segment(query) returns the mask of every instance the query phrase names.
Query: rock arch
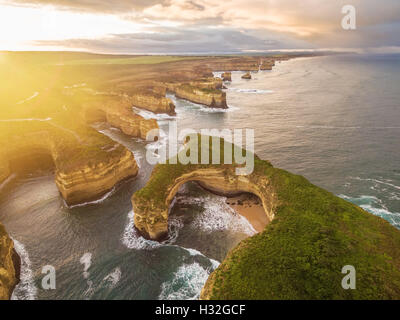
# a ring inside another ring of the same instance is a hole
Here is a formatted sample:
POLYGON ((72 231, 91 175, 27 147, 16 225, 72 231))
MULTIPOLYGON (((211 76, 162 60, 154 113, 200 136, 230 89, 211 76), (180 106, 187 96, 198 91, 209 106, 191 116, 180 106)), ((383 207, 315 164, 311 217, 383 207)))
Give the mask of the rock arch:
POLYGON ((181 170, 176 170, 175 165, 164 164, 156 166, 148 183, 145 187, 134 194, 132 198, 133 209, 135 214, 134 218, 135 226, 141 233, 145 237, 155 240, 162 240, 168 233, 168 219, 170 207, 173 200, 180 187, 184 184, 190 181, 195 181, 212 192, 224 195, 233 195, 245 192, 254 194, 260 198, 265 212, 270 221, 274 218, 275 209, 277 204, 277 198, 268 178, 256 172, 246 176, 240 176, 235 174, 235 165, 210 165, 207 167, 200 165, 191 165, 181 166, 181 170))

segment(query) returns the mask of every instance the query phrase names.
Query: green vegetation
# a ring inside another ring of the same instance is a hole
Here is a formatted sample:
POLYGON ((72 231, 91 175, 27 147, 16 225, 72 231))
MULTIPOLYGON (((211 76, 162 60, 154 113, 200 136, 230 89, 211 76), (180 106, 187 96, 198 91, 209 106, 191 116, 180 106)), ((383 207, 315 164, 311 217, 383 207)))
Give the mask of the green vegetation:
MULTIPOLYGON (((236 164, 230 165, 218 164, 220 165, 201 164, 201 152, 197 153, 198 164, 184 164, 180 163, 178 155, 168 160, 166 164, 159 164, 154 168, 150 179, 147 183, 145 187, 137 191, 134 196, 139 199, 139 203, 143 201, 146 202, 150 201, 154 204, 160 207, 166 207, 165 199, 167 198, 169 192, 168 188, 171 183, 173 183, 176 178, 195 169, 204 169, 212 167, 221 168, 232 170, 238 165, 236 164)), ((197 138, 188 140, 186 144, 186 148, 179 153, 186 153, 189 157, 191 148, 190 147, 192 143, 197 143, 200 151, 201 135, 197 135, 197 138)), ((209 163, 212 163, 212 146, 213 146, 211 137, 209 137, 209 163)), ((224 144, 222 139, 219 146, 221 159, 224 159, 224 144)), ((259 163, 263 171, 264 166, 272 166, 266 161, 261 162, 256 156, 256 163, 259 163)), ((234 153, 239 147, 233 145, 232 150, 232 159, 234 159, 234 153)), ((245 150, 242 155, 246 155, 245 150)), ((260 170, 259 168, 255 170, 260 170)))
POLYGON ((265 170, 264 174, 270 177, 281 204, 276 211, 276 217, 264 232, 244 241, 232 251, 213 275, 209 295, 210 299, 388 299, 400 299, 400 232, 386 221, 369 213, 354 205, 310 183, 304 178, 279 169, 270 167, 265 170), (356 268, 357 290, 344 290, 341 286, 341 281, 344 276, 341 271, 344 265, 352 265, 356 268))
MULTIPOLYGON (((213 299, 400 299, 400 231, 381 218, 375 216, 319 187, 312 184, 303 177, 275 168, 268 162, 255 157, 255 171, 248 178, 259 182, 258 177, 266 177, 277 196, 278 202, 274 219, 263 232, 243 241, 229 253, 227 257, 210 277, 206 285, 203 297, 213 299), (344 265, 353 265, 356 270, 356 290, 344 290, 340 284, 344 276, 341 272, 344 265)), ((172 185, 177 177, 194 169, 217 167, 217 165, 185 165, 178 163, 157 165, 147 185, 134 194, 134 201, 145 205, 150 202, 152 208, 164 208, 168 187, 172 185)))
POLYGON ((102 59, 93 59, 75 60, 71 60, 64 63, 66 65, 130 65, 151 64, 155 64, 185 60, 193 59, 192 57, 176 56, 142 56, 134 57, 130 57, 120 58, 116 58, 110 57, 102 59))

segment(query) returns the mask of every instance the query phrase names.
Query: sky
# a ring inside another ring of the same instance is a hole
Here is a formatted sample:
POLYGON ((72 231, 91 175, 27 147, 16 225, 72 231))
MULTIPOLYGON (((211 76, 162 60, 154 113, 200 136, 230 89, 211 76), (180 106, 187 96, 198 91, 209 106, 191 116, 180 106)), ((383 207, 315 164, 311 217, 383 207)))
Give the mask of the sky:
POLYGON ((394 0, 206 0, 0 0, 0 50, 72 50, 105 53, 144 54, 170 54, 241 53, 283 50, 337 50, 371 52, 400 52, 400 0, 394 0), (344 5, 351 5, 355 8, 356 30, 346 30, 342 28, 342 20, 345 15, 341 12, 344 5))

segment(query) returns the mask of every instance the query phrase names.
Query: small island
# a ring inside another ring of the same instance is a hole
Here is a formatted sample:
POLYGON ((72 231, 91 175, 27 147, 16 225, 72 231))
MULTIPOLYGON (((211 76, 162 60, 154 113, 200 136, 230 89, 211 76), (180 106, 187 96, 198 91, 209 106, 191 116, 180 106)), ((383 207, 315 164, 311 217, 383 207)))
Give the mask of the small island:
POLYGON ((251 72, 248 72, 245 74, 240 78, 248 80, 252 79, 252 77, 250 73, 251 72))

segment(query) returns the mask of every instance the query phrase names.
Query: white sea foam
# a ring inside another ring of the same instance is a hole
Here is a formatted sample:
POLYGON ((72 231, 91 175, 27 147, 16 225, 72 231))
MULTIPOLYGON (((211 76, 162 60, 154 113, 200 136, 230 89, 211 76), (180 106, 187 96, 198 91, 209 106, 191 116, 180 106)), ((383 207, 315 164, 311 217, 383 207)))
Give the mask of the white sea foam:
POLYGON ((198 111, 206 113, 226 113, 236 111, 239 109, 238 107, 230 106, 226 109, 218 108, 211 108, 207 106, 200 104, 195 103, 190 101, 178 98, 174 95, 172 94, 168 94, 167 97, 171 99, 174 103, 177 108, 178 112, 180 108, 187 110, 191 110, 198 111))
POLYGON ((118 267, 117 267, 109 274, 105 277, 104 276, 103 282, 106 282, 108 286, 112 288, 115 287, 120 280, 122 275, 121 269, 118 267))
POLYGON ((241 93, 258 94, 267 94, 274 93, 274 91, 272 90, 254 89, 250 89, 232 88, 228 88, 228 91, 231 91, 241 93))
POLYGON ((184 249, 192 256, 202 256, 210 260, 211 263, 213 268, 214 269, 219 268, 217 267, 221 264, 218 261, 207 257, 199 251, 195 249, 181 247, 179 247, 184 249))
POLYGON ((33 121, 46 122, 51 120, 53 119, 49 117, 47 118, 30 118, 12 119, 1 119, 0 122, 22 122, 33 121))
POLYGON ((114 186, 110 191, 105 194, 100 198, 96 200, 86 202, 74 205, 69 205, 63 200, 64 201, 64 205, 70 209, 76 208, 79 207, 83 207, 88 205, 101 203, 103 202, 109 197, 113 194, 114 194, 116 190, 116 186, 114 186))
POLYGON ((155 248, 160 247, 161 243, 154 241, 145 239, 139 234, 134 225, 134 211, 130 211, 127 218, 128 222, 126 225, 122 238, 122 242, 127 248, 132 249, 140 250, 147 249, 151 249, 155 248))
POLYGON ((28 253, 25 248, 23 244, 18 241, 13 239, 16 252, 17 252, 21 259, 20 282, 16 287, 13 292, 11 299, 14 300, 35 300, 37 293, 37 289, 34 282, 34 278, 33 273, 31 269, 31 262, 28 253))
POLYGON ((71 88, 75 88, 84 87, 88 84, 84 83, 79 83, 81 84, 76 84, 69 86, 65 86, 63 87, 67 89, 71 88))
POLYGON ((366 195, 362 195, 358 197, 352 197, 345 195, 341 194, 338 196, 353 203, 354 203, 365 210, 375 215, 383 218, 387 220, 395 226, 400 227, 400 213, 396 212, 391 212, 385 205, 382 200, 374 196, 366 195))
POLYGON ((3 188, 7 186, 17 175, 15 174, 11 174, 9 177, 0 184, 0 191, 4 189, 3 188))
POLYGON ((84 267, 83 276, 86 280, 88 278, 90 274, 88 271, 89 267, 90 268, 92 261, 92 253, 88 253, 90 252, 86 253, 80 258, 80 262, 84 267))
POLYGON ((171 245, 175 242, 179 235, 179 230, 183 227, 183 223, 181 219, 174 217, 169 220, 168 225, 168 238, 161 242, 154 241, 146 239, 140 235, 134 225, 134 213, 132 210, 128 215, 128 221, 125 228, 122 238, 122 242, 126 247, 130 249, 143 250, 149 250, 153 249, 158 248, 165 245, 171 245))
POLYGON ((33 99, 39 95, 39 92, 35 92, 33 95, 25 99, 18 102, 16 103, 18 104, 22 104, 33 99))
POLYGON ((363 181, 369 181, 384 185, 394 188, 398 190, 400 190, 400 186, 398 186, 394 184, 387 181, 384 181, 372 178, 366 178, 354 177, 350 177, 351 179, 363 181))
POLYGON ((185 264, 180 267, 173 275, 173 279, 169 281, 162 284, 161 288, 161 292, 159 296, 159 300, 191 300, 198 299, 202 288, 207 280, 209 276, 210 272, 195 262, 196 263, 190 264, 185 264))
POLYGON ((192 223, 194 227, 206 232, 210 232, 226 230, 230 230, 236 232, 243 233, 250 236, 255 234, 256 231, 247 219, 240 215, 226 203, 226 198, 207 195, 208 196, 196 197, 179 197, 179 202, 186 204, 197 204, 205 209, 199 214, 198 214, 192 223))
POLYGON ((132 107, 133 111, 137 114, 148 120, 148 119, 165 120, 169 120, 176 119, 176 116, 172 116, 164 113, 162 114, 157 114, 147 110, 141 109, 136 107, 132 107))

